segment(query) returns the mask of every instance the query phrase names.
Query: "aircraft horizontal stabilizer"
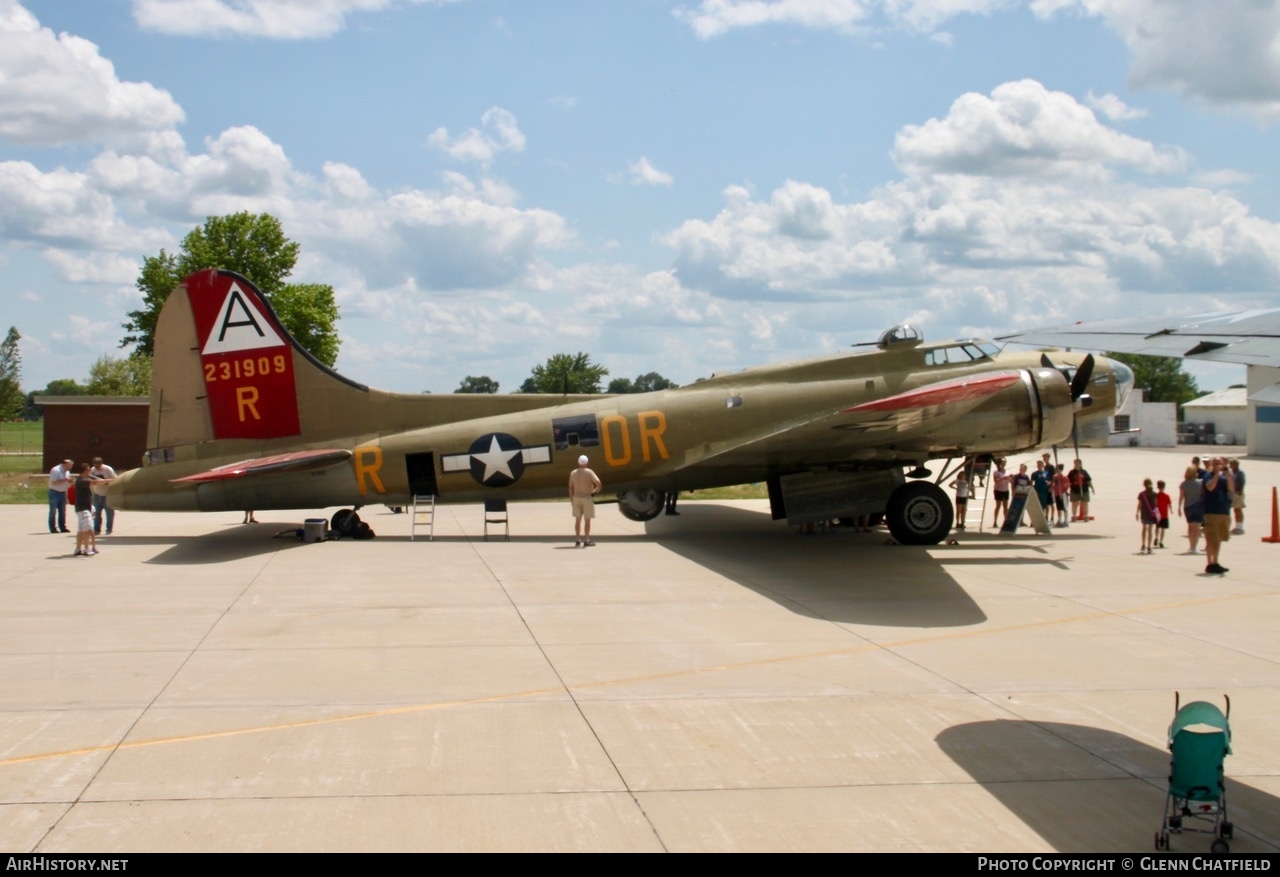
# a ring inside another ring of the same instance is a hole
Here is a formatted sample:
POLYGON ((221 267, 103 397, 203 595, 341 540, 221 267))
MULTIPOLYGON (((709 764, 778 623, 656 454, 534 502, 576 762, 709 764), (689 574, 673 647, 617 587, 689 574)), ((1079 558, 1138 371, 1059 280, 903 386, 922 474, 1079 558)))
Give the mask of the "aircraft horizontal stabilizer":
POLYGON ((258 475, 306 471, 326 468, 349 460, 352 456, 352 451, 344 449, 318 449, 280 454, 237 462, 181 478, 171 479, 171 483, 207 483, 258 475))

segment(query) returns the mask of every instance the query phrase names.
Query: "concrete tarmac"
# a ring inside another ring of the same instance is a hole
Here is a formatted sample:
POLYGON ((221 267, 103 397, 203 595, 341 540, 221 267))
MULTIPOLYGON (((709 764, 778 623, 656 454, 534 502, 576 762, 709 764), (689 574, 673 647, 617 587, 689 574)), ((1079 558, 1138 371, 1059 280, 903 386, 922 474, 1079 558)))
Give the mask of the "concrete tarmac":
MULTIPOLYGON (((5 542, 0 597, 0 849, 13 852, 278 851, 955 851, 1151 853, 1164 802, 1173 698, 1231 701, 1234 751, 1226 763, 1235 852, 1280 852, 1280 545, 1264 544, 1280 459, 1248 459, 1248 533, 1224 546, 1225 576, 1205 576, 1203 556, 1188 556, 1183 522, 1175 517, 1165 549, 1142 556, 1134 508, 1144 475, 1177 484, 1194 447, 1085 451, 1098 491, 1091 522, 1045 535, 977 532, 978 503, 958 544, 914 549, 842 528, 808 537, 768 518, 766 502, 680 502, 681 515, 638 524, 601 505, 592 549, 574 549, 568 502, 513 504, 510 541, 484 541, 480 506, 439 507, 433 541, 409 541, 410 518, 375 506, 361 513, 379 534, 375 541, 304 544, 287 535, 308 513, 258 513, 260 525, 240 525, 240 514, 120 514, 98 557, 72 558, 73 537, 46 534, 43 506, 0 506, 5 542)), ((1172 851, 1208 852, 1208 835, 1173 836, 1172 851)))

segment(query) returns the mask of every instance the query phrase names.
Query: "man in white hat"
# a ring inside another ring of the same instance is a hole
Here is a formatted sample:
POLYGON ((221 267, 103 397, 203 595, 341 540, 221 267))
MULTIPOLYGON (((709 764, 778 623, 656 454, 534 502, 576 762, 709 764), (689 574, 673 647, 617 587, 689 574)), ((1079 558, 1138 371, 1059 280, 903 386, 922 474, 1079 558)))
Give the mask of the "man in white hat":
POLYGON ((585 454, 578 457, 578 465, 570 474, 568 481, 568 490, 572 506, 572 512, 575 519, 575 546, 591 547, 595 544, 591 539, 591 521, 594 516, 594 505, 593 496, 601 491, 602 485, 600 479, 588 466, 589 460, 585 454), (583 524, 585 518, 585 533, 583 524))

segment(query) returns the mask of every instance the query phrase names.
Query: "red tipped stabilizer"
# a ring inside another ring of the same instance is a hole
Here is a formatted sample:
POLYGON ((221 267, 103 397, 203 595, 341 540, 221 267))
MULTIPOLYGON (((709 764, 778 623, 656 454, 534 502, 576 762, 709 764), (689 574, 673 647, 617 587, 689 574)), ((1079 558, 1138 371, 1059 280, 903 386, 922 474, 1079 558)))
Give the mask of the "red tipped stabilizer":
POLYGON ((183 484, 216 482, 256 475, 308 471, 325 468, 345 462, 352 457, 352 451, 345 449, 318 449, 286 453, 228 464, 203 472, 181 478, 171 479, 172 483, 183 484))
POLYGON ((1262 541, 1268 543, 1280 543, 1280 508, 1277 503, 1277 488, 1273 486, 1272 492, 1271 532, 1270 536, 1262 537, 1262 541))

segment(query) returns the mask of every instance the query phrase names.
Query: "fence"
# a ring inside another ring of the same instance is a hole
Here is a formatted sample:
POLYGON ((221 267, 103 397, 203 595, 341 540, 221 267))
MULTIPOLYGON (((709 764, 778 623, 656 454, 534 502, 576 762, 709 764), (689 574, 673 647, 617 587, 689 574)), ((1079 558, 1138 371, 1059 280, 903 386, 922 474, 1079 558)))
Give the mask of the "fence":
POLYGON ((43 454, 43 422, 34 422, 16 421, 0 423, 0 454, 10 455, 23 454, 43 454))

